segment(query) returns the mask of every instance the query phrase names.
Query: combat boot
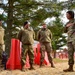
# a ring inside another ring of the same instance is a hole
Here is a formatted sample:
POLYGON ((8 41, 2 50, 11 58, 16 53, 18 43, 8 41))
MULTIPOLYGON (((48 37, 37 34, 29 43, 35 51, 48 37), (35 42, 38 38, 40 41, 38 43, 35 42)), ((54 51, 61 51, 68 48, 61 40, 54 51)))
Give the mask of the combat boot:
POLYGON ((26 71, 24 65, 21 70, 21 71, 25 72, 26 71))
POLYGON ((30 70, 35 70, 33 66, 28 69, 30 70))
POLYGON ((32 64, 30 64, 30 66, 29 70, 35 70, 32 64))
POLYGON ((52 63, 51 62, 51 67, 54 68, 55 68, 54 64, 52 63))
POLYGON ((41 61, 40 63, 40 67, 43 67, 44 65, 41 61))
POLYGON ((21 63, 21 71, 25 72, 25 67, 23 63, 21 63))
POLYGON ((40 62, 40 67, 42 67, 42 62, 40 62))
POLYGON ((73 72, 74 70, 73 69, 73 65, 69 65, 69 68, 62 71, 67 72, 73 72))

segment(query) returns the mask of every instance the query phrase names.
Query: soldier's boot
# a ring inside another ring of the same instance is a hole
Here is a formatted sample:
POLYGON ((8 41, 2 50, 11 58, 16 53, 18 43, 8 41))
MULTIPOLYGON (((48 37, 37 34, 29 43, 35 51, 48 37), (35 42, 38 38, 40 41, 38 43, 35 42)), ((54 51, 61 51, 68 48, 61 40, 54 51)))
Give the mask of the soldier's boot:
POLYGON ((30 63, 30 67, 29 70, 35 70, 32 63, 30 63))
POLYGON ((21 70, 21 71, 25 72, 26 70, 24 66, 23 66, 21 70))
POLYGON ((41 63, 40 61, 40 67, 41 67, 45 66, 42 61, 41 63))
POLYGON ((42 67, 42 62, 40 62, 40 67, 42 67))
POLYGON ((22 68, 21 66, 21 71, 25 72, 26 71, 25 68, 24 64, 21 64, 22 68))
POLYGON ((74 70, 73 69, 73 65, 69 65, 69 68, 62 71, 67 72, 73 72, 74 70))
POLYGON ((52 61, 51 63, 51 67, 54 68, 56 67, 54 65, 52 61))

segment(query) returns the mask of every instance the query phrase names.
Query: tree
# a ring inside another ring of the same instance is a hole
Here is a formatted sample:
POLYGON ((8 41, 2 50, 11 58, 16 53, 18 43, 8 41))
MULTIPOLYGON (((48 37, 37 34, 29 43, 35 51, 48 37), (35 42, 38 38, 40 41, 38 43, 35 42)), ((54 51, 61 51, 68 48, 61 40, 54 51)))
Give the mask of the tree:
POLYGON ((7 22, 6 35, 6 43, 5 41, 6 45, 5 49, 9 56, 10 51, 11 41, 12 35, 12 31, 13 19, 13 6, 14 0, 8 0, 8 7, 7 14, 8 12, 7 22))
POLYGON ((61 18, 57 17, 56 18, 55 22, 54 20, 52 26, 49 26, 49 27, 53 34, 52 42, 52 46, 54 53, 54 57, 56 57, 56 50, 59 49, 60 49, 60 47, 64 45, 66 41, 65 42, 65 37, 61 34, 63 34, 63 24, 60 19, 61 18))
MULTIPOLYGON (((53 2, 56 0, 47 0, 49 1, 43 0, 38 0, 40 1, 34 0, 7 0, 8 2, 8 3, 3 5, 2 7, 7 14, 5 17, 3 14, 3 18, 7 25, 6 27, 5 25, 6 34, 5 32, 5 36, 6 40, 5 38, 6 49, 5 49, 7 53, 9 53, 11 40, 12 38, 16 38, 16 35, 18 32, 17 26, 19 28, 21 28, 23 24, 23 22, 27 20, 31 22, 31 25, 35 31, 37 31, 36 27, 41 24, 44 20, 50 17, 50 18, 54 16, 55 17, 59 16, 60 15, 59 11, 63 10, 65 5, 65 8, 67 4, 68 6, 68 2, 66 2, 66 4, 63 2, 59 3, 57 2, 53 2)), ((73 5, 73 9, 74 7, 74 3, 72 3, 73 5)), ((57 36, 55 35, 54 35, 55 37, 57 36)), ((59 34, 58 36, 60 36, 59 34)))

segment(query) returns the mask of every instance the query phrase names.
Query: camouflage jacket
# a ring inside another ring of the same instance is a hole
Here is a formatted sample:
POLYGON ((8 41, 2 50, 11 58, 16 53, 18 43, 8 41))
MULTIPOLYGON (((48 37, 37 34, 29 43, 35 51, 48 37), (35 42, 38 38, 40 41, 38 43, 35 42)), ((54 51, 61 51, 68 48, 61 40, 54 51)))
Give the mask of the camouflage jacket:
POLYGON ((38 41, 43 43, 44 42, 51 42, 52 34, 50 30, 46 28, 47 29, 43 29, 43 28, 39 30, 37 34, 37 39, 40 40, 38 41))
POLYGON ((68 38, 67 41, 70 42, 74 40, 75 38, 75 33, 74 35, 75 31, 75 19, 70 20, 69 22, 67 22, 64 29, 64 32, 68 34, 68 38), (66 27, 67 24, 69 24, 70 23, 74 23, 74 24, 68 27, 66 27))
POLYGON ((24 29, 20 30, 20 31, 18 35, 18 39, 23 43, 21 44, 27 44, 27 45, 35 43, 34 42, 35 34, 33 30, 29 29, 24 29))
POLYGON ((0 44, 4 44, 4 28, 3 30, 2 26, 0 26, 0 44))

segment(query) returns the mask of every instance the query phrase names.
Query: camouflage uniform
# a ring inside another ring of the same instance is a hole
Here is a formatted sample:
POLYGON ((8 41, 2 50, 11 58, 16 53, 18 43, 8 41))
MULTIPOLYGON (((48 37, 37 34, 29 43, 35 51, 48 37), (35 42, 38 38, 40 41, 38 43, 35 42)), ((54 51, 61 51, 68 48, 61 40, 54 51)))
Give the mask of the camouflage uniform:
POLYGON ((24 67, 24 65, 26 61, 26 57, 28 53, 29 58, 29 62, 31 66, 33 63, 34 54, 33 53, 33 46, 32 46, 34 42, 34 39, 35 35, 33 30, 27 29, 24 28, 24 29, 20 31, 18 35, 18 39, 22 42, 22 59, 21 57, 22 61, 23 62, 21 62, 24 67))
POLYGON ((52 58, 50 53, 51 53, 52 48, 51 43, 52 34, 50 30, 46 28, 45 29, 43 28, 39 30, 37 36, 39 41, 41 45, 41 51, 40 49, 41 56, 40 60, 41 58, 40 62, 40 66, 41 66, 44 60, 45 56, 45 50, 47 53, 49 62, 51 63, 51 66, 53 66, 52 58))
POLYGON ((0 58, 1 60, 1 55, 3 50, 4 38, 4 30, 0 24, 0 58))
MULTIPOLYGON (((74 57, 75 45, 75 24, 72 25, 68 27, 65 26, 65 30, 64 30, 68 35, 67 43, 68 49, 68 56, 69 60, 68 63, 69 65, 73 65, 74 63, 74 57)), ((75 20, 73 19, 69 21, 66 25, 71 23, 75 23, 75 20)))

